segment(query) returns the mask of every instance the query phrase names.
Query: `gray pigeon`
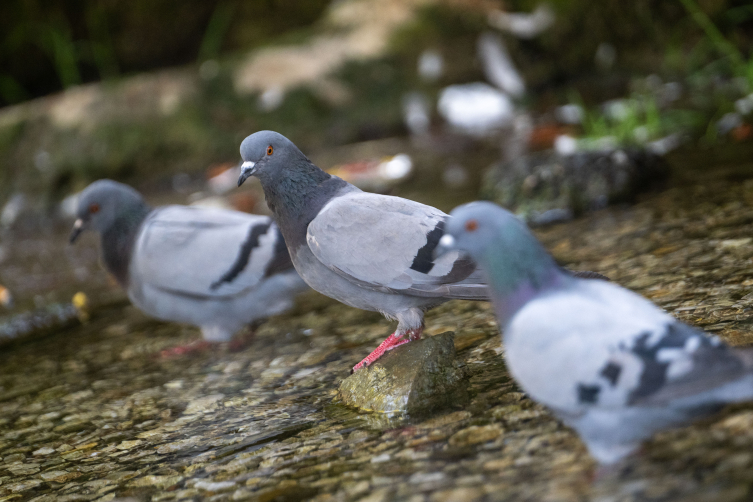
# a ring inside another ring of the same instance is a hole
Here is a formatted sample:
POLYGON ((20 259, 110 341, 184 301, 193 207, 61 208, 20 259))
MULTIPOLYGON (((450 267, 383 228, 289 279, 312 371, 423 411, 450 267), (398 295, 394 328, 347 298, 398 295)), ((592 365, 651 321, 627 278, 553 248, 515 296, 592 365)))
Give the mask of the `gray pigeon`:
POLYGON ((502 330, 508 368, 521 387, 535 400, 547 406, 562 420, 577 431, 593 457, 603 464, 615 463, 632 452, 656 431, 685 423, 711 413, 726 404, 753 399, 753 351, 728 347, 716 338, 680 322, 639 295, 609 282, 576 278, 562 270, 524 225, 511 213, 491 203, 477 202, 457 207, 451 214, 446 233, 441 239, 436 253, 463 251, 479 263, 489 282, 492 300, 502 330))
POLYGON ((70 239, 73 243, 83 230, 90 228, 100 233, 102 256, 106 267, 126 290, 133 304, 146 313, 163 320, 189 323, 200 327, 206 342, 228 342, 236 331, 253 321, 283 312, 292 306, 295 294, 305 289, 305 285, 293 268, 280 231, 269 217, 248 214, 235 211, 174 205, 151 209, 137 191, 126 185, 109 180, 99 180, 88 186, 79 197, 76 221, 70 239))
POLYGON ((264 190, 267 203, 280 227, 296 270, 313 289, 353 307, 378 312, 398 321, 397 330, 366 358, 354 367, 354 371, 370 364, 388 350, 420 337, 423 327, 424 311, 452 299, 482 300, 487 298, 487 289, 474 263, 455 252, 436 260, 431 255, 442 233, 447 215, 435 208, 402 198, 366 193, 337 177, 329 175, 310 162, 292 142, 276 132, 262 131, 245 138, 240 149, 243 162, 239 185, 252 175, 259 179, 264 190))

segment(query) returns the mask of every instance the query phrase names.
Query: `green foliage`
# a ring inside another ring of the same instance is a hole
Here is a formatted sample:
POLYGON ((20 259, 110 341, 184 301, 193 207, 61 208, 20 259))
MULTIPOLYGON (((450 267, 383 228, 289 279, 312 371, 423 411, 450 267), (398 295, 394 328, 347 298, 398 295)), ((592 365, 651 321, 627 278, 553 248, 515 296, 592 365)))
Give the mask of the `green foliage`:
MULTIPOLYGON (((720 53, 728 60, 734 75, 745 79, 748 83, 748 89, 753 91, 753 59, 748 58, 732 43, 727 39, 712 21, 694 0, 680 0, 684 7, 690 14, 694 20, 703 30, 708 40, 715 49, 720 53)), ((736 8, 730 9, 726 12, 728 17, 738 22, 748 21, 753 15, 753 6, 744 6, 736 8)))
POLYGON ((571 102, 576 103, 584 110, 582 124, 584 136, 588 139, 594 139, 610 137, 620 144, 635 144, 658 138, 665 132, 655 100, 649 97, 635 96, 618 102, 615 106, 619 107, 619 111, 609 116, 601 109, 587 109, 578 94, 574 92, 571 95, 571 102))
POLYGON ((0 75, 0 98, 8 102, 19 102, 28 98, 28 94, 24 88, 12 77, 8 75, 0 75))
POLYGON ((78 58, 77 51, 71 36, 69 28, 62 19, 56 23, 48 25, 40 30, 39 42, 41 46, 52 58, 61 84, 64 88, 70 87, 81 83, 81 77, 77 63, 78 58))
POLYGON ((38 0, 3 0, 0 4, 0 67, 7 78, 0 90, 0 106, 62 89, 78 83, 115 77, 120 74, 200 61, 266 44, 285 33, 312 25, 322 14, 330 0, 270 0, 249 2, 242 0, 185 0, 181 2, 156 2, 149 0, 63 0, 56 2, 42 2, 38 0))
POLYGON ((218 57, 222 48, 222 44, 231 23, 236 4, 229 2, 225 2, 217 5, 210 19, 201 43, 199 50, 199 60, 205 60, 218 57))

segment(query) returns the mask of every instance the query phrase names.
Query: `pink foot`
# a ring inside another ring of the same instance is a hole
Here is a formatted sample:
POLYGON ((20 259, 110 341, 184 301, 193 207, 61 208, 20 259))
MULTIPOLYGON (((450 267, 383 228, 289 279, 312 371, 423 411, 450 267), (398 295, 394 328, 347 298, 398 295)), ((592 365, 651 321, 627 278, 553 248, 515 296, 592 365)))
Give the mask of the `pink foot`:
POLYGON ((387 352, 399 346, 421 338, 422 328, 408 330, 403 332, 397 331, 386 338, 379 346, 360 362, 353 367, 351 373, 370 365, 387 352))
POLYGON ((208 349, 213 346, 213 344, 204 340, 200 340, 189 343, 189 344, 177 346, 162 350, 160 353, 160 358, 170 358, 183 356, 200 352, 208 349))

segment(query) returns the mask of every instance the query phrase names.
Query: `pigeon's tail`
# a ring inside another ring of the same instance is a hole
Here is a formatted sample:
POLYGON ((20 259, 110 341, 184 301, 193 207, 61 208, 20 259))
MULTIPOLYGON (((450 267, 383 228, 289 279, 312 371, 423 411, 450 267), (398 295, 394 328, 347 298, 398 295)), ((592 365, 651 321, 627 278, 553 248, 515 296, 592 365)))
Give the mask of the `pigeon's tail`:
POLYGON ((439 278, 430 282, 418 282, 412 283, 408 288, 404 287, 391 289, 391 291, 399 293, 405 293, 416 296, 431 298, 438 298, 446 300, 456 299, 473 300, 489 300, 490 296, 487 284, 483 278, 479 270, 475 270, 468 276, 463 279, 454 282, 446 281, 447 277, 439 278))
POLYGON ((744 372, 741 377, 730 381, 717 387, 714 391, 714 395, 720 402, 727 403, 735 403, 753 401, 753 348, 739 348, 734 350, 735 354, 744 365, 744 372))
POLYGON ((737 365, 731 364, 721 371, 715 371, 711 368, 706 368, 704 378, 697 380, 697 385, 707 388, 703 390, 692 391, 692 384, 683 390, 681 386, 678 394, 685 396, 672 400, 672 406, 678 406, 689 409, 698 409, 703 414, 703 410, 707 408, 711 410, 729 404, 747 402, 753 402, 753 348, 730 349, 730 358, 738 363, 737 365))
POLYGON ((490 296, 487 284, 469 284, 467 285, 454 285, 449 287, 448 290, 447 298, 454 299, 470 300, 489 301, 490 296))
POLYGON ((470 276, 459 282, 446 285, 447 291, 446 297, 452 299, 475 300, 484 300, 488 301, 490 297, 488 286, 480 271, 476 269, 470 276))

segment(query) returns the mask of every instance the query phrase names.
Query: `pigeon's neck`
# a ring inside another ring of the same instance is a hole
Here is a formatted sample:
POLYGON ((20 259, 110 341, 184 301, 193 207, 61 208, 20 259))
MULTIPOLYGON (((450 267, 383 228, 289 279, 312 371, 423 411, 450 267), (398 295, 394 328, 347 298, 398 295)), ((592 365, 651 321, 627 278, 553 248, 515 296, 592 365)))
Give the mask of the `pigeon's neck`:
POLYGON ((520 309, 533 299, 541 295, 564 286, 573 279, 557 269, 551 269, 549 277, 541 277, 536 281, 525 280, 521 283, 501 301, 494 301, 495 310, 501 326, 505 327, 520 309))
POLYGON ((491 246, 484 257, 489 284, 493 292, 493 298, 496 313, 502 326, 506 325, 515 314, 527 303, 541 294, 566 285, 574 279, 562 270, 540 245, 533 249, 519 249, 507 254, 496 252, 495 246, 491 246))
POLYGON ((305 242, 307 226, 328 202, 344 189, 350 185, 342 179, 330 175, 309 162, 301 162, 296 169, 288 169, 284 177, 273 180, 260 177, 268 206, 273 213, 287 244, 292 253, 305 242))
POLYGON ((151 210, 145 203, 140 206, 133 208, 119 215, 108 229, 101 234, 101 244, 104 263, 107 269, 117 280, 120 285, 125 288, 128 286, 128 275, 131 255, 139 227, 151 210))

